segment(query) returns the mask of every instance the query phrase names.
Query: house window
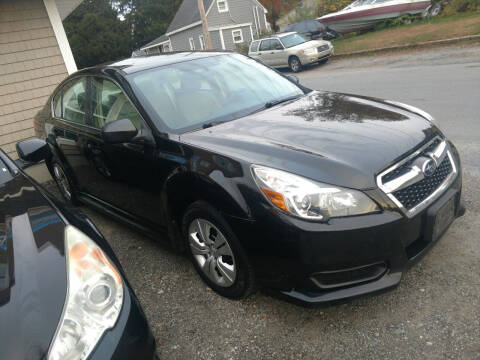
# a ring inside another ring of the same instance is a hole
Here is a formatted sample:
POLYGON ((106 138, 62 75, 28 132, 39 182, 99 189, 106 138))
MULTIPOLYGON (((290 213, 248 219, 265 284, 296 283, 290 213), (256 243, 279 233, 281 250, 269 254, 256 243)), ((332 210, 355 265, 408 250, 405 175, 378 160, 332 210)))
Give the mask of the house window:
POLYGON ((189 38, 190 51, 191 49, 192 51, 195 50, 195 45, 194 40, 193 38, 189 38))
POLYGON ((162 45, 162 52, 169 52, 173 51, 171 49, 171 45, 170 43, 166 43, 162 45))
POLYGON ((206 45, 204 35, 199 35, 199 39, 201 50, 205 50, 206 49, 206 45))
POLYGON ((243 34, 241 29, 235 29, 237 30, 233 30, 232 33, 233 42, 236 43, 242 43, 243 41, 243 34))
POLYGON ((220 13, 227 12, 228 10, 228 5, 227 0, 217 0, 217 5, 219 14, 220 13))

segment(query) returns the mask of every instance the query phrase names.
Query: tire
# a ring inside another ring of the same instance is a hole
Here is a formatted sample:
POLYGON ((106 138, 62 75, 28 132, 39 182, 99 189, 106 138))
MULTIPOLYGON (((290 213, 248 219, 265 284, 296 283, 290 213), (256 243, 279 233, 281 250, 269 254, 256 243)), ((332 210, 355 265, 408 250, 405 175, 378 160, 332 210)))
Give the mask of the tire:
POLYGON ((302 71, 303 67, 301 62, 299 58, 295 56, 291 56, 289 60, 289 66, 291 70, 295 73, 302 71))
POLYGON ((183 234, 186 244, 187 252, 197 272, 204 282, 216 292, 225 297, 233 299, 239 299, 249 296, 253 290, 255 281, 253 269, 237 237, 220 213, 207 203, 202 201, 198 201, 189 206, 183 217, 183 234))
POLYGON ((429 17, 435 17, 440 13, 442 9, 442 5, 439 3, 437 3, 433 5, 429 11, 429 17))
POLYGON ((325 58, 327 59, 323 59, 319 61, 319 65, 320 63, 322 65, 327 63, 329 59, 330 58, 325 58))
POLYGON ((73 205, 79 205, 79 202, 76 196, 76 192, 71 180, 61 163, 57 159, 53 158, 47 165, 52 177, 56 183, 58 187, 60 192, 66 203, 73 205))

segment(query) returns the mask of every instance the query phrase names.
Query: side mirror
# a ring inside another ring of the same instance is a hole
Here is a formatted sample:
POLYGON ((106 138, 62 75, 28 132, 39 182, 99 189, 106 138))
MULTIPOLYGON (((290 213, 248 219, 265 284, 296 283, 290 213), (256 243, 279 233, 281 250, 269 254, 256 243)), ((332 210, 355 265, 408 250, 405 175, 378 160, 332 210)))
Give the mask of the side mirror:
POLYGON ((300 83, 299 78, 294 75, 289 74, 285 76, 287 77, 287 78, 294 83, 298 85, 300 83))
POLYGON ((138 131, 130 119, 121 119, 106 124, 102 129, 102 137, 105 142, 113 144, 118 143, 123 143, 128 142, 134 138, 137 135, 138 131))
POLYGON ((45 141, 41 139, 35 138, 21 141, 16 144, 16 150, 19 158, 27 162, 33 163, 37 163, 50 157, 51 153, 49 145, 45 141))

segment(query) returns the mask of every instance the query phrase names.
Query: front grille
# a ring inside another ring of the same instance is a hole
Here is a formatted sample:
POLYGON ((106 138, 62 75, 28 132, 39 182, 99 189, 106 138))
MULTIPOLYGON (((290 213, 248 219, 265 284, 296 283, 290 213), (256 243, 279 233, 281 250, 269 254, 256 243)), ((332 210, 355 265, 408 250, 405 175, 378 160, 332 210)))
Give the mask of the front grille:
POLYGON ((454 161, 447 142, 439 137, 436 137, 422 148, 399 162, 395 165, 378 175, 377 180, 379 187, 407 216, 411 217, 432 203, 441 193, 440 188, 444 188, 453 182, 457 173, 456 165, 454 161), (427 176, 423 168, 430 159, 438 164, 432 175, 427 176))
POLYGON ((431 176, 426 177, 422 180, 403 189, 402 189, 392 193, 404 207, 409 210, 418 205, 434 192, 445 180, 452 171, 452 166, 449 157, 446 155, 444 159, 431 176))
POLYGON ((410 170, 410 167, 415 160, 419 157, 424 156, 429 153, 431 152, 440 144, 441 140, 437 138, 423 150, 415 157, 411 159, 392 171, 388 173, 382 177, 382 183, 386 183, 404 174, 410 170))
POLYGON ((318 52, 321 52, 329 49, 329 46, 327 45, 324 45, 320 46, 317 48, 318 52))

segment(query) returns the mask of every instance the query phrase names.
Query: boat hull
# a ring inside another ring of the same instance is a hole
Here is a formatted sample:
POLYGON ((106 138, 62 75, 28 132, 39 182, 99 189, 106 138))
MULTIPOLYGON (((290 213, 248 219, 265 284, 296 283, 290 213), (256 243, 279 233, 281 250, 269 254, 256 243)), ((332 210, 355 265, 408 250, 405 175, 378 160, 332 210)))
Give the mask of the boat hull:
POLYGON ((387 5, 388 3, 381 6, 377 5, 357 7, 358 9, 353 8, 346 11, 340 11, 336 13, 329 14, 317 19, 339 33, 343 34, 351 32, 363 30, 371 28, 377 23, 386 19, 399 17, 405 15, 413 15, 421 13, 432 4, 429 0, 427 1, 403 1, 405 2, 392 1, 393 4, 387 5))

